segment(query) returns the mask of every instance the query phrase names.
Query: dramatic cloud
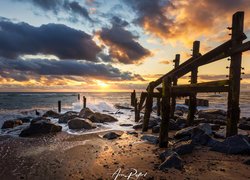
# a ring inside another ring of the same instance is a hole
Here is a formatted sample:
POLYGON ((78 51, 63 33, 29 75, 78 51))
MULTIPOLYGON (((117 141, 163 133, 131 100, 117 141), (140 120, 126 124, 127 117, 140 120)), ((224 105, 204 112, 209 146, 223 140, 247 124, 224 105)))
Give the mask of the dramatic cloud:
POLYGON ((29 2, 38 7, 46 11, 51 11, 55 13, 56 14, 60 11, 65 11, 74 15, 78 15, 90 21, 92 21, 92 20, 89 15, 88 10, 84 7, 80 5, 77 1, 59 0, 13 0, 16 1, 25 2, 29 2))
POLYGON ((139 79, 142 77, 138 75, 134 75, 129 72, 122 72, 117 68, 110 65, 100 64, 93 63, 85 61, 55 60, 36 59, 28 60, 17 59, 17 60, 4 59, 0 59, 0 75, 4 78, 11 78, 17 81, 23 81, 27 80, 29 76, 36 77, 36 75, 47 76, 80 76, 111 80, 126 80, 139 79))
POLYGON ((144 28, 148 32, 161 38, 166 40, 168 42, 172 40, 176 42, 177 38, 181 41, 189 43, 198 38, 206 36, 210 36, 214 39, 220 39, 227 35, 225 24, 227 22, 229 27, 231 24, 231 15, 237 11, 241 10, 245 10, 246 12, 250 10, 250 5, 249 0, 206 0, 183 0, 179 1, 169 0, 145 0, 141 1, 135 0, 126 0, 125 3, 135 11, 136 15, 135 22, 144 28))
POLYGON ((95 43, 90 35, 82 31, 76 30, 61 24, 51 24, 43 25, 39 27, 34 27, 28 24, 24 23, 20 23, 16 24, 9 21, 1 20, 0 18, 0 56, 8 58, 16 58, 21 55, 30 54, 43 54, 54 55, 61 59, 82 59, 92 61, 96 61, 96 56, 101 50, 95 43))
POLYGON ((116 17, 112 19, 112 24, 113 24, 111 28, 102 28, 102 30, 96 33, 99 37, 104 43, 106 45, 109 47, 109 53, 111 57, 112 58, 116 59, 118 62, 126 64, 133 64, 140 63, 143 59, 151 54, 150 51, 141 46, 137 41, 138 37, 134 35, 129 31, 125 29, 125 27, 128 23, 116 17))

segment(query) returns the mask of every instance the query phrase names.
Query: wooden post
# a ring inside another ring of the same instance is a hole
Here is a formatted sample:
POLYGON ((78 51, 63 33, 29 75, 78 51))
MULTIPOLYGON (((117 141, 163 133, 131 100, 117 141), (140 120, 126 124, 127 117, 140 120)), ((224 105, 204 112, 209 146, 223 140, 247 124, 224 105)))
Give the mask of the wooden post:
POLYGON ((136 94, 135 89, 131 94, 131 106, 135 107, 133 106, 135 106, 135 102, 136 94))
POLYGON ((80 101, 80 94, 78 94, 78 101, 80 101))
MULTIPOLYGON (((228 100, 227 121, 227 131, 226 133, 227 137, 235 135, 238 133, 237 124, 239 120, 240 116, 239 100, 240 92, 241 67, 242 56, 241 52, 231 56, 231 61, 229 75, 229 87, 228 100)), ((232 48, 238 47, 242 44, 242 40, 240 40, 237 38, 243 34, 244 14, 244 12, 238 12, 233 15, 232 26, 232 34, 231 38, 232 42, 232 48)))
POLYGON ((58 113, 61 113, 61 101, 58 101, 58 113))
POLYGON ((87 97, 83 96, 83 108, 86 108, 86 98, 87 97))
MULTIPOLYGON (((193 125, 193 123, 197 107, 196 93, 192 93, 194 94, 190 95, 189 108, 188 116, 187 121, 188 119, 188 124, 189 126, 193 125)), ((194 57, 194 58, 199 56, 199 54, 200 42, 198 41, 194 41, 193 46, 193 52, 192 57, 194 57)), ((198 69, 199 68, 194 68, 191 72, 191 84, 195 84, 197 83, 198 69)))
POLYGON ((161 113, 161 117, 162 117, 160 129, 159 142, 159 147, 163 148, 164 147, 168 147, 168 136, 169 126, 171 106, 170 106, 171 88, 171 78, 167 77, 163 79, 163 81, 162 88, 163 86, 162 92, 162 96, 161 113))
MULTIPOLYGON (((170 117, 173 118, 174 116, 175 109, 176 103, 176 96, 172 96, 171 103, 171 110, 170 117)), ((174 62, 175 63, 174 67, 177 68, 179 66, 180 62, 180 54, 176 54, 176 56, 174 62)), ((178 82, 178 78, 173 78, 173 86, 176 86, 178 82)))
POLYGON ((161 108, 161 98, 157 98, 157 116, 160 116, 161 108))
POLYGON ((139 107, 137 100, 137 98, 135 98, 135 104, 134 108, 135 114, 135 122, 138 122, 140 119, 140 113, 139 109, 138 105, 139 107))
POLYGON ((148 87, 147 90, 148 93, 147 96, 145 108, 145 112, 144 116, 143 125, 142 131, 144 132, 148 130, 148 125, 150 117, 151 111, 152 113, 153 99, 153 82, 150 82, 148 87))

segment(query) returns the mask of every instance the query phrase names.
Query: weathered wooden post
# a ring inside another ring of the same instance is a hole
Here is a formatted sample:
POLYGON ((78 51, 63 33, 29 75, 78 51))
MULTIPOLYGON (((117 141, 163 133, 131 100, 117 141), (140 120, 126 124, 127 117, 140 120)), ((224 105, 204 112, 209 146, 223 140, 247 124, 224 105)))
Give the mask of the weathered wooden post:
POLYGON ((135 104, 134 108, 135 116, 135 122, 138 122, 140 119, 140 113, 139 109, 138 105, 139 107, 137 100, 137 98, 135 98, 135 104))
POLYGON ((80 101, 80 94, 78 94, 78 101, 80 101))
POLYGON ((58 113, 61 113, 61 101, 58 101, 58 113))
POLYGON ((159 96, 157 99, 157 116, 160 116, 161 108, 161 98, 159 96))
MULTIPOLYGON (((173 118, 174 116, 175 109, 176 103, 176 96, 172 96, 171 103, 171 112, 170 117, 173 118)), ((179 66, 180 62, 180 54, 176 54, 175 60, 173 62, 175 63, 174 68, 177 68, 179 66)), ((175 78, 174 76, 173 81, 173 86, 176 86, 178 82, 178 78, 175 78)))
MULTIPOLYGON (((189 107, 188 118, 187 116, 188 124, 189 126, 194 124, 193 123, 197 107, 197 100, 196 95, 197 97, 196 93, 194 93, 190 95, 189 107)), ((192 57, 194 57, 194 58, 199 56, 200 42, 198 41, 194 41, 193 46, 193 50, 192 57)), ((197 83, 198 69, 199 68, 194 68, 191 72, 191 84, 195 84, 197 83)))
POLYGON ((83 108, 86 108, 86 98, 87 97, 83 96, 83 108))
POLYGON ((134 108, 135 104, 136 93, 134 89, 133 92, 131 94, 131 106, 133 106, 134 108))
POLYGON ((153 90, 154 90, 153 86, 154 82, 150 82, 147 88, 147 96, 145 108, 145 112, 144 116, 143 125, 142 131, 144 132, 148 130, 148 125, 150 117, 151 111, 152 113, 153 99, 153 90))
MULTIPOLYGON (((240 92, 241 67, 242 56, 241 52, 231 56, 231 60, 229 74, 229 85, 228 100, 227 121, 227 131, 226 133, 227 137, 235 135, 238 133, 237 124, 239 120, 240 116, 239 100, 240 92)), ((233 15, 232 26, 232 37, 231 35, 232 43, 232 48, 236 48, 242 44, 242 40, 238 38, 243 34, 244 22, 244 12, 237 12, 233 15)))
POLYGON ((171 78, 167 77, 166 76, 163 80, 162 87, 162 95, 161 112, 161 117, 162 117, 160 129, 159 142, 159 147, 163 148, 164 147, 168 147, 168 135, 169 127, 170 115, 171 107, 170 103, 171 95, 171 78))

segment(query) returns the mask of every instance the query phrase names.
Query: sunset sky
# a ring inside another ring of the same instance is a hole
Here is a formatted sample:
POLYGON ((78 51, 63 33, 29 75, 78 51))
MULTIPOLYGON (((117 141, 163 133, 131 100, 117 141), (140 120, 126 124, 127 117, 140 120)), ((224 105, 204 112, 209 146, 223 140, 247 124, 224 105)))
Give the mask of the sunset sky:
MULTIPOLYGON (((181 63, 190 58, 193 40, 201 40, 201 53, 203 54, 229 39, 230 31, 226 28, 231 25, 232 14, 238 11, 245 11, 245 34, 250 38, 250 0, 127 0, 0 0, 0 91, 106 91, 130 91, 134 89, 141 90, 145 89, 148 83, 166 73, 173 68, 173 59, 177 53, 181 54, 181 63)), ((229 61, 222 60, 215 63, 199 68, 199 82, 225 79, 228 72, 229 61)), ((243 64, 245 75, 242 75, 242 90, 250 90, 250 52, 245 52, 243 56, 243 64)), ((183 83, 188 83, 187 75, 178 82, 183 83)))

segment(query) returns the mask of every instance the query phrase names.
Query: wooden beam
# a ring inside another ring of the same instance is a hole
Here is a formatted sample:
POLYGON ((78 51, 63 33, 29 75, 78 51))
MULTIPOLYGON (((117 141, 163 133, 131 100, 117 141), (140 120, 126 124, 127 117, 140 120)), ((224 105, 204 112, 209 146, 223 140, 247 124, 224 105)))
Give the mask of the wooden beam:
POLYGON ((159 141, 159 145, 161 148, 166 147, 168 147, 168 133, 169 129, 170 113, 170 107, 171 89, 171 82, 172 82, 171 78, 167 77, 163 79, 163 86, 162 97, 161 112, 161 116, 162 118, 160 128, 159 141))
MULTIPOLYGON (((170 117, 173 118, 174 116, 175 109, 176 103, 176 96, 172 96, 171 101, 171 110, 170 117)), ((174 67, 177 68, 179 66, 180 62, 180 54, 176 54, 176 56, 174 62, 175 63, 174 67)), ((178 82, 178 78, 175 78, 174 76, 173 81, 173 85, 176 86, 178 82)))
MULTIPOLYGON (((240 52, 236 54, 232 54, 231 59, 229 77, 230 84, 228 85, 230 86, 228 96, 228 101, 227 122, 227 131, 226 133, 227 137, 235 135, 238 133, 237 123, 239 122, 240 114, 239 100, 240 92, 241 67, 242 57, 242 53, 240 52)), ((244 12, 238 12, 233 15, 232 26, 232 38, 231 36, 232 43, 232 48, 234 48, 238 47, 242 45, 242 40, 237 39, 238 36, 243 33, 244 25, 244 12)))
POLYGON ((187 87, 181 86, 183 87, 179 86, 174 86, 176 87, 172 87, 172 94, 176 94, 176 95, 180 94, 184 94, 185 95, 185 93, 182 92, 189 92, 187 93, 186 94, 193 93, 201 93, 218 92, 228 92, 229 90, 229 86, 196 86, 198 87, 192 86, 185 86, 187 87))
POLYGON ((133 106, 134 108, 135 103, 136 93, 134 89, 133 92, 131 94, 131 106, 133 106))
MULTIPOLYGON (((197 102, 196 104, 197 98, 196 99, 197 94, 196 93, 192 93, 189 97, 189 108, 188 112, 187 121, 189 126, 193 124, 194 119, 197 107, 197 102)), ((193 50, 192 57, 197 58, 195 57, 199 57, 200 42, 198 41, 194 41, 193 46, 193 50)), ((198 71, 198 67, 194 67, 191 72, 191 84, 195 84, 197 83, 198 71)))

